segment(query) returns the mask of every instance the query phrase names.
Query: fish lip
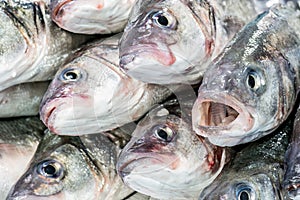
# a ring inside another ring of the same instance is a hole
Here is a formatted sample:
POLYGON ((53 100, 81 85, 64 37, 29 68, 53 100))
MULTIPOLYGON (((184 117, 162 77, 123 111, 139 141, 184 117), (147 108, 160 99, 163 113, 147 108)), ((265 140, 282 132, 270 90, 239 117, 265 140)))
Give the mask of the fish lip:
POLYGON ((227 94, 205 93, 200 92, 198 96, 200 97, 196 101, 193 107, 192 112, 193 129, 194 129, 196 133, 202 136, 207 137, 211 135, 222 135, 224 132, 228 136, 238 137, 244 135, 244 133, 249 131, 253 128, 254 124, 254 118, 252 114, 245 105, 244 105, 234 97, 227 94), (203 118, 207 118, 209 114, 203 111, 204 110, 203 106, 208 103, 214 103, 226 106, 226 110, 229 106, 238 116, 234 116, 234 120, 230 121, 231 122, 225 124, 221 123, 218 125, 209 125, 208 122, 203 122, 203 118), (243 126, 235 126, 238 122, 243 122, 243 126), (237 128, 241 130, 236 130, 237 128))
POLYGON ((67 4, 73 1, 74 0, 66 0, 61 2, 57 5, 56 5, 51 14, 52 19, 56 22, 58 22, 60 17, 58 16, 62 14, 57 14, 62 10, 63 10, 62 8, 67 4))

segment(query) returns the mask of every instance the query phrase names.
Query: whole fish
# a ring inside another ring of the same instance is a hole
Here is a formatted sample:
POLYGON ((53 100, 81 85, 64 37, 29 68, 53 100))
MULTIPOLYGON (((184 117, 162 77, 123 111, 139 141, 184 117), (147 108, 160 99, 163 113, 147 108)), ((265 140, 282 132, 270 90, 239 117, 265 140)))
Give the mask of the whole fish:
POLYGON ((25 0, 21 1, 9 0, 2 0, 0 3, 0 30, 1 35, 0 42, 0 62, 1 66, 0 73, 0 90, 4 89, 17 84, 25 82, 42 81, 51 79, 55 73, 58 67, 72 51, 81 45, 91 37, 70 33, 62 30, 51 21, 48 8, 45 1, 40 0, 38 1, 25 0))
POLYGON ((120 66, 129 75, 145 82, 160 84, 189 83, 194 84, 199 82, 211 59, 218 55, 223 48, 234 35, 239 30, 259 13, 264 3, 259 3, 260 7, 256 8, 256 1, 242 0, 243 1, 222 0, 146 0, 137 0, 129 19, 120 43, 120 66))
POLYGON ((41 102, 43 96, 47 89, 50 82, 46 81, 44 82, 32 82, 19 84, 8 88, 0 92, 0 118, 14 117, 27 116, 34 116, 38 115, 39 111, 39 106, 41 102))
POLYGON ((117 169, 125 184, 134 190, 158 199, 193 199, 198 198, 202 189, 209 185, 218 175, 221 171, 224 165, 227 156, 224 148, 220 148, 211 144, 198 136, 192 131, 191 122, 180 108, 177 101, 170 101, 151 110, 144 119, 139 122, 136 129, 132 134, 132 138, 122 151, 117 162, 117 169))
POLYGON ((56 199, 63 200, 76 199, 80 200, 119 199, 126 197, 134 191, 124 185, 117 173, 115 167, 116 160, 119 153, 120 149, 115 145, 105 136, 101 134, 89 135, 81 138, 77 137, 59 136, 48 132, 44 139, 40 144, 36 153, 28 169, 12 188, 6 200, 19 199, 56 199))
POLYGON ((26 118, 2 119, 0 121, 0 182, 0 199, 5 199, 10 189, 26 170, 26 168, 34 154, 36 150, 38 145, 42 138, 46 128, 43 124, 38 117, 26 118))
POLYGON ((250 142, 270 133, 280 125, 287 117, 294 106, 296 95, 299 89, 300 43, 300 11, 292 3, 285 6, 276 6, 260 15, 254 20, 244 27, 228 45, 220 55, 211 65, 205 73, 202 84, 199 89, 198 98, 193 107, 193 128, 198 134, 208 138, 213 144, 224 146, 230 146, 250 142))
POLYGON ((60 27, 71 32, 77 33, 88 34, 108 34, 121 32, 124 28, 127 23, 130 11, 134 4, 135 0, 88 0, 90 1, 82 0, 51 0, 50 6, 51 12, 51 17, 54 22, 60 27))
POLYGON ((42 101, 40 109, 40 115, 42 120, 49 129, 56 134, 67 135, 75 135, 97 133, 113 129, 136 120, 144 114, 156 103, 161 101, 171 94, 171 90, 166 87, 147 84, 131 78, 122 72, 118 67, 118 43, 120 35, 115 35, 113 37, 98 41, 85 47, 79 51, 59 70, 50 85, 42 101))
POLYGON ((283 192, 281 189, 281 183, 283 176, 283 166, 285 150, 287 149, 289 137, 292 131, 292 119, 270 135, 252 143, 237 153, 232 162, 225 166, 220 175, 215 179, 213 183, 203 190, 198 200, 283 200, 283 192))
POLYGON ((291 136, 291 141, 285 155, 285 173, 283 181, 283 187, 285 191, 286 197, 288 199, 300 199, 300 189, 299 191, 300 183, 300 173, 299 169, 300 159, 299 154, 300 156, 300 148, 299 150, 300 144, 300 107, 298 107, 296 115, 294 116, 295 118, 292 137, 291 136))

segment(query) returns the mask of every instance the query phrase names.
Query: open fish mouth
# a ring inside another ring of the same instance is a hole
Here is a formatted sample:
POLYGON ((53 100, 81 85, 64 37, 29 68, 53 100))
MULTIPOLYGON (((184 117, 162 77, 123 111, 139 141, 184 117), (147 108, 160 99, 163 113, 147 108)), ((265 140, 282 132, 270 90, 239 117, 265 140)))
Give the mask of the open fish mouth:
POLYGON ((233 98, 228 96, 222 96, 222 101, 213 99, 198 99, 194 105, 193 110, 193 126, 196 133, 205 137, 208 137, 213 134, 216 135, 239 136, 243 135, 252 129, 254 124, 254 120, 253 117, 244 105, 233 98))

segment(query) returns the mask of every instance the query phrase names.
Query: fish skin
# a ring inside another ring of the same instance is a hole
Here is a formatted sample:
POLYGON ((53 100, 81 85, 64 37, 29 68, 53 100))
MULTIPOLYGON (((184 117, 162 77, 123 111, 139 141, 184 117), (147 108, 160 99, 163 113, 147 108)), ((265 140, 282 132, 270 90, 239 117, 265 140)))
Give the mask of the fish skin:
POLYGON ((127 23, 130 11, 134 4, 135 0, 88 0, 90 1, 82 0, 50 0, 50 6, 51 18, 58 26, 64 29, 74 33, 87 34, 109 34, 121 32, 124 28, 127 23))
POLYGON ((215 179, 213 183, 203 190, 198 200, 228 200, 249 199, 257 200, 261 199, 283 200, 283 193, 281 183, 283 176, 283 171, 284 155, 289 143, 290 135, 292 131, 292 121, 291 119, 286 122, 278 129, 271 134, 252 143, 251 143, 236 154, 231 162, 226 165, 220 175, 215 179), (241 195, 245 195, 242 199, 241 195))
POLYGON ((12 188, 6 200, 29 199, 77 199, 88 200, 111 199, 121 199, 134 192, 124 185, 118 176, 115 167, 115 163, 120 150, 119 147, 115 146, 107 137, 101 134, 88 135, 83 137, 73 137, 54 135, 49 130, 41 143, 28 169, 12 188), (47 166, 55 166, 55 172, 45 171, 47 166))
POLYGON ((224 0, 197 0, 193 1, 187 0, 150 0, 148 1, 138 0, 133 8, 130 18, 120 42, 120 65, 127 74, 135 78, 146 82, 160 84, 167 84, 184 83, 195 84, 200 82, 201 78, 212 58, 216 57, 227 43, 243 26, 257 15, 263 7, 260 2, 260 9, 256 8, 256 2, 245 0, 240 1, 224 0), (161 24, 166 23, 165 17, 169 24, 164 26, 161 24), (160 25, 158 18, 162 21, 160 25))
POLYGON ((163 86, 147 84, 131 78, 122 72, 118 67, 118 42, 120 35, 116 35, 109 38, 92 43, 76 53, 73 58, 58 71, 43 98, 40 108, 40 115, 42 120, 49 129, 56 134, 65 135, 74 135, 98 133, 116 128, 132 122, 138 119, 144 114, 156 103, 160 102, 171 94, 171 90, 163 86), (70 72, 79 74, 75 80, 65 80, 64 75, 70 72))
POLYGON ((140 121, 132 134, 132 138, 122 151, 118 159, 117 166, 117 170, 124 183, 137 192, 159 199, 194 199, 198 197, 202 189, 211 183, 216 176, 220 173, 224 165, 227 155, 224 148, 219 148, 200 138, 192 131, 191 122, 186 114, 181 109, 177 101, 170 101, 162 105, 159 105, 148 113, 145 118, 140 121), (155 131, 163 130, 166 135, 160 137, 155 131))
POLYGON ((0 90, 3 90, 11 86, 19 84, 24 82, 43 81, 52 79, 58 67, 66 58, 70 54, 81 45, 93 37, 76 34, 72 34, 62 30, 53 23, 50 18, 47 2, 42 0, 36 1, 26 0, 22 1, 6 0, 2 0, 0 3, 0 17, 3 19, 0 23, 1 36, 0 43, 0 55, 1 65, 0 74, 1 78, 0 85, 0 90))
POLYGON ((44 82, 32 82, 24 83, 12 86, 0 92, 0 118, 18 117, 25 116, 34 116, 38 115, 40 103, 44 94, 46 91, 50 82, 46 81, 44 82))
POLYGON ((0 184, 0 199, 5 199, 7 194, 8 194, 9 190, 22 174, 26 171, 26 167, 29 163, 34 154, 36 149, 44 134, 45 127, 38 117, 21 117, 23 118, 4 119, 0 119, 0 177, 1 175, 0 184))
POLYGON ((300 197, 299 182, 300 184, 299 173, 299 152, 300 139, 299 135, 300 129, 300 108, 299 106, 296 112, 293 127, 293 132, 291 137, 291 141, 286 152, 285 157, 285 161, 284 176, 282 185, 285 192, 285 198, 288 199, 299 199, 300 197))
POLYGON ((194 105, 192 113, 193 117, 193 128, 197 134, 207 137, 214 144, 222 146, 232 146, 253 141, 268 134, 277 128, 287 118, 294 106, 297 93, 299 89, 300 43, 300 12, 291 4, 284 6, 276 6, 261 15, 244 27, 213 62, 205 73, 202 84, 199 88, 198 98, 194 105))

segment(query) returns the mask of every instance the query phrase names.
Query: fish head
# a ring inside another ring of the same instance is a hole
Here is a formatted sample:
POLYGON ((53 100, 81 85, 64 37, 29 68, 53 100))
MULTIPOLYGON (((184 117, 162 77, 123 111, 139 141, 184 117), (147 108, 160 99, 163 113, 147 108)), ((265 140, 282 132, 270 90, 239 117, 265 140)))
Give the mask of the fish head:
POLYGON ((220 149, 215 149, 210 144, 199 138, 193 133, 189 124, 177 116, 171 114, 164 108, 159 107, 150 112, 138 125, 132 135, 132 138, 122 151, 117 162, 117 170, 124 183, 131 188, 137 191, 151 196, 157 198, 193 198, 199 195, 201 188, 207 187, 220 172, 224 165, 225 152, 220 149))
POLYGON ((129 120, 122 117, 132 110, 134 112, 135 101, 142 96, 146 85, 140 81, 134 80, 124 74, 117 66, 118 56, 118 50, 117 46, 110 46, 103 50, 105 47, 97 46, 79 56, 59 70, 50 85, 42 101, 40 109, 41 119, 50 130, 57 134, 78 135, 92 133, 96 133, 112 129, 122 125, 123 120, 129 120))
MULTIPOLYGON (((216 181, 203 190, 198 200, 248 200, 269 199, 275 199, 277 200, 282 199, 279 190, 268 175, 264 173, 259 173, 257 174, 251 174, 251 176, 247 176, 231 177, 227 176, 227 180, 220 182, 221 181, 216 181)), ((235 172, 238 173, 240 172, 235 172)))
POLYGON ((45 35, 47 28, 45 22, 45 4, 41 2, 31 3, 25 3, 9 1, 2 1, 0 4, 0 15, 1 19, 0 26, 0 34, 2 35, 0 39, 0 64, 1 84, 3 89, 16 84, 19 83, 19 77, 23 75, 24 72, 34 72, 36 61, 39 61, 42 57, 47 45, 45 35))
POLYGON ((198 99, 196 101, 193 108, 193 126, 195 131, 206 138, 207 136, 212 143, 222 146, 233 146, 238 144, 245 143, 255 140, 269 133, 280 125, 287 117, 291 111, 295 102, 297 86, 296 85, 296 73, 286 56, 278 47, 281 42, 270 32, 271 28, 258 28, 250 24, 232 41, 224 51, 213 63, 208 69, 204 76, 202 84, 199 89, 198 99))
POLYGON ((129 75, 144 82, 162 84, 179 83, 197 83, 200 79, 199 65, 204 66, 211 54, 213 46, 211 30, 213 24, 209 14, 211 8, 208 4, 191 1, 171 0, 149 1, 143 1, 141 0, 136 2, 125 30, 120 42, 120 67, 129 75), (196 43, 198 48, 189 48, 195 46, 196 43))
POLYGON ((32 161, 28 169, 11 190, 8 199, 41 199, 45 198, 50 199, 72 199, 76 198, 85 199, 96 199, 100 189, 103 187, 104 178, 96 171, 94 166, 91 165, 85 155, 76 147, 71 144, 65 144, 55 149, 47 155, 41 156, 32 161))
POLYGON ((117 0, 92 0, 88 1, 82 0, 55 0, 50 2, 51 19, 59 26, 67 30, 75 33, 88 34, 109 34, 122 31, 122 30, 126 24, 128 17, 134 2, 133 0, 115 1, 117 0))

